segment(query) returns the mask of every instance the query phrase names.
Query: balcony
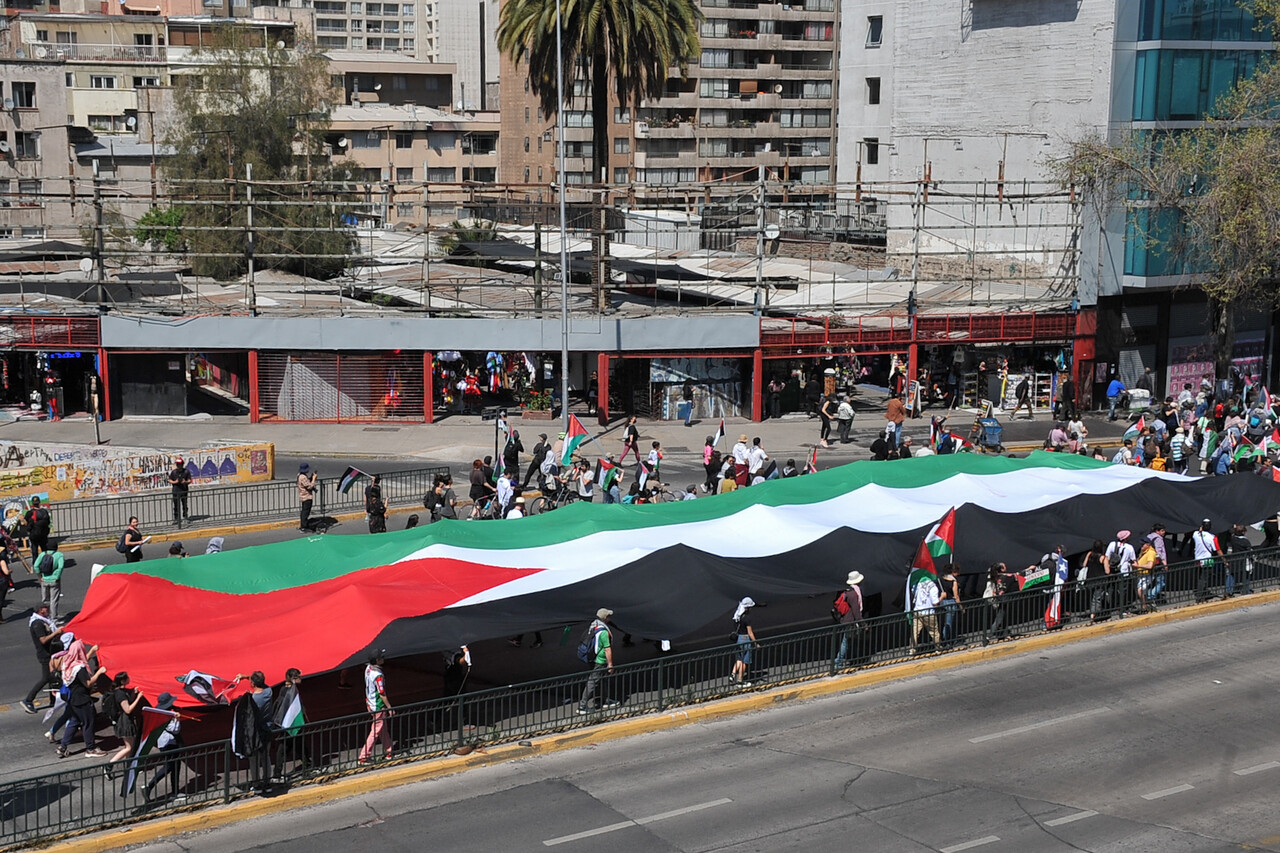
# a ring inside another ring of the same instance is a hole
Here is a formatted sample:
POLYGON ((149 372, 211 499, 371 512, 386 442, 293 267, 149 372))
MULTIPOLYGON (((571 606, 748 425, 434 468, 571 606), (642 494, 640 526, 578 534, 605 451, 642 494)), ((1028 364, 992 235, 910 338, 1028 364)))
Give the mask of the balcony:
POLYGON ((78 44, 36 42, 29 45, 32 56, 37 59, 76 61, 89 61, 139 63, 164 63, 168 59, 166 46, 144 45, 78 44))
POLYGON ((689 122, 682 122, 665 126, 661 126, 650 122, 646 133, 642 133, 638 125, 636 131, 637 138, 665 139, 690 139, 695 137, 696 133, 695 125, 689 122))

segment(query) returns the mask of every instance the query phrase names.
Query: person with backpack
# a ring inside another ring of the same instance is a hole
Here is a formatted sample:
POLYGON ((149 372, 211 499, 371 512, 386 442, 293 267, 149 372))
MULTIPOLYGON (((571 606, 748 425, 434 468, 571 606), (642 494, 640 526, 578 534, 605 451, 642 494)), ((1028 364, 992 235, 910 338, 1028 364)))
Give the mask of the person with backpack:
POLYGON ((1015 418, 1018 412, 1025 403, 1028 412, 1027 419, 1034 419, 1034 413, 1032 404, 1030 382, 1031 377, 1029 372, 1025 372, 1022 377, 1015 387, 1014 395, 1015 397, 1015 408, 1010 414, 1010 419, 1015 418))
POLYGON ((144 693, 129 686, 130 679, 127 672, 120 672, 114 677, 111 689, 104 694, 101 702, 103 715, 112 723, 114 734, 122 740, 121 748, 109 757, 104 772, 108 779, 114 779, 111 765, 132 755, 135 749, 138 727, 133 716, 144 701, 144 693))
POLYGON ((1196 603, 1202 603, 1212 598, 1209 589, 1218 560, 1223 554, 1217 537, 1212 532, 1212 523, 1210 519, 1204 519, 1199 528, 1191 535, 1194 548, 1194 558, 1199 562, 1195 599, 1196 603))
POLYGON ((752 682, 746 680, 751 662, 753 649, 757 647, 757 640, 751 622, 751 611, 755 604, 754 600, 749 596, 741 599, 733 617, 736 652, 730 679, 731 683, 743 688, 752 687, 752 682))
POLYGON ((139 522, 137 516, 130 516, 127 527, 118 540, 116 547, 117 552, 123 554, 127 563, 135 563, 142 560, 141 547, 145 540, 139 529, 139 522))
POLYGON ((861 624, 863 617, 863 598, 860 586, 864 579, 863 574, 855 570, 849 573, 846 580, 847 588, 838 595, 833 603, 832 614, 836 621, 843 626, 840 645, 834 662, 836 668, 843 668, 851 662, 856 665, 864 660, 863 639, 866 629, 861 624))
POLYGON ((51 618, 57 620, 58 603, 61 597, 61 578, 65 564, 64 555, 59 551, 56 543, 48 543, 48 550, 41 552, 35 563, 35 570, 39 577, 40 583, 42 604, 48 606, 51 618))
POLYGON ((1110 603, 1109 588, 1111 569, 1103 543, 1099 540, 1095 540, 1091 548, 1082 559, 1081 568, 1078 578, 1082 583, 1088 602, 1091 624, 1103 621, 1109 617, 1109 607, 1110 603))
POLYGON ((1117 612, 1122 616, 1126 614, 1133 596, 1131 572, 1137 556, 1133 547, 1128 541, 1131 534, 1129 530, 1119 530, 1113 542, 1108 545, 1105 553, 1110 570, 1113 604, 1117 612))
POLYGON ((534 477, 538 477, 539 491, 545 491, 545 479, 541 474, 541 465, 546 456, 550 451, 550 445, 547 434, 543 433, 538 435, 539 441, 533 446, 532 457, 520 486, 521 491, 528 490, 530 482, 534 477))
POLYGON ((36 560, 38 556, 47 546, 51 530, 51 516, 47 507, 43 506, 40 497, 36 496, 31 498, 30 507, 23 515, 23 521, 28 533, 31 550, 32 562, 36 560))
POLYGON ((992 639, 1004 640, 1007 630, 1004 623, 1004 614, 1002 598, 1005 592, 1005 574, 1007 570, 1006 564, 1002 562, 996 562, 989 567, 987 580, 983 594, 983 598, 989 609, 987 625, 982 638, 982 645, 986 647, 992 639))
POLYGON ((614 612, 606 608, 599 608, 596 613, 596 617, 590 625, 579 646, 579 657, 592 667, 577 709, 577 714, 588 714, 593 708, 593 697, 599 688, 602 709, 613 707, 620 703, 615 700, 607 700, 606 695, 604 677, 607 673, 612 673, 614 666, 611 636, 608 621, 614 612))

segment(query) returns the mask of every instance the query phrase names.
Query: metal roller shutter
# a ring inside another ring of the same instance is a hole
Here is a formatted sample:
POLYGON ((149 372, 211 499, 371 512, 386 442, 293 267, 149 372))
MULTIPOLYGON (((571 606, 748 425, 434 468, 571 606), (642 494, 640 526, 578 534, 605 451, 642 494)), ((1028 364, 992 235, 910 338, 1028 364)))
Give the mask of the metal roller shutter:
POLYGON ((291 421, 420 421, 424 420, 422 353, 405 353, 370 355, 264 352, 259 355, 259 404, 262 417, 291 421))

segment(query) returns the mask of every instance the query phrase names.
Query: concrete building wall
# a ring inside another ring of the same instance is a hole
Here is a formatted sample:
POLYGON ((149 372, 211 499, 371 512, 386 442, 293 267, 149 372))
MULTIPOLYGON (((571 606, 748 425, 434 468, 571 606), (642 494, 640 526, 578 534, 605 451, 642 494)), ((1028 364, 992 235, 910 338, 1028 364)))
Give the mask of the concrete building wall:
POLYGON ((486 95, 487 85, 498 80, 500 63, 496 37, 499 3, 495 0, 437 0, 439 38, 437 51, 438 61, 457 64, 454 92, 455 107, 465 97, 465 110, 493 110, 495 105, 489 103, 486 95))

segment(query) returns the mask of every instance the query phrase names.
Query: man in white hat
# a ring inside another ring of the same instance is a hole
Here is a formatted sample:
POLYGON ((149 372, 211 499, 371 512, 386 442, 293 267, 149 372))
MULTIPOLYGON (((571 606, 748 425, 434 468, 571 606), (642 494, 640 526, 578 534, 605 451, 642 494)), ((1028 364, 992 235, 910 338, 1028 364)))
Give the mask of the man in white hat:
POLYGON ((738 442, 734 445, 731 452, 733 458, 735 473, 735 480, 739 486, 748 485, 749 481, 748 477, 750 460, 749 455, 748 437, 745 433, 740 435, 738 442))
POLYGON ((522 496, 517 496, 511 509, 506 516, 507 519, 519 519, 524 517, 525 505, 525 498, 522 496))
POLYGON ((861 573, 855 570, 847 575, 847 588, 838 595, 833 606, 833 615, 844 628, 835 662, 836 668, 843 668, 852 660, 857 663, 863 656, 861 647, 865 626, 860 626, 863 618, 863 597, 860 585, 865 578, 861 573))

